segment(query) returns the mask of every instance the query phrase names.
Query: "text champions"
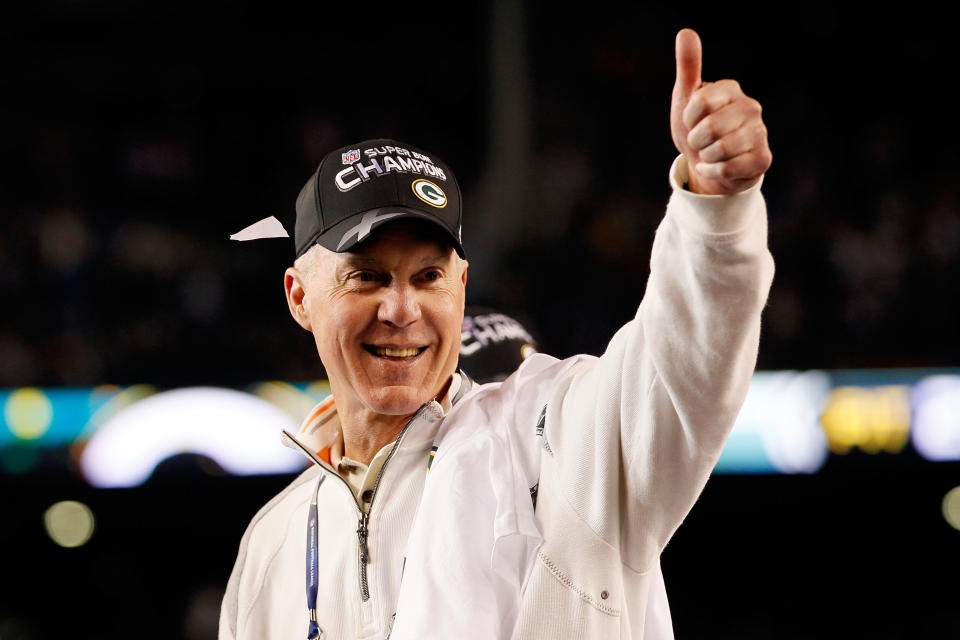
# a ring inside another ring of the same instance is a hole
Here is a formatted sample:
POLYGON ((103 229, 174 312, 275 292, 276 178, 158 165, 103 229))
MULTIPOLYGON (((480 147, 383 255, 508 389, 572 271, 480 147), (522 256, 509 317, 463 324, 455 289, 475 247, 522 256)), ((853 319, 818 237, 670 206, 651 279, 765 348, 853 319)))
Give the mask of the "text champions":
POLYGON ((358 185, 375 177, 393 172, 424 175, 443 180, 447 179, 443 170, 432 163, 429 157, 400 147, 384 146, 364 150, 363 154, 367 156, 366 163, 359 159, 336 174, 334 183, 341 192, 349 191, 358 185))

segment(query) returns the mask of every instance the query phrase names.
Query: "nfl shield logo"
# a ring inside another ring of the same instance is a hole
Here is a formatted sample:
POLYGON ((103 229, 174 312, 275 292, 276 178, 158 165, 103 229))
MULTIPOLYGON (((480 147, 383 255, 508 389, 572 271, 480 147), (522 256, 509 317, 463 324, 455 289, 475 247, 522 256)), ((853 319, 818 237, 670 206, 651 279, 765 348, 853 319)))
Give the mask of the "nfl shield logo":
POLYGON ((359 161, 360 159, 360 149, 355 149, 342 154, 342 163, 345 165, 349 165, 359 161))

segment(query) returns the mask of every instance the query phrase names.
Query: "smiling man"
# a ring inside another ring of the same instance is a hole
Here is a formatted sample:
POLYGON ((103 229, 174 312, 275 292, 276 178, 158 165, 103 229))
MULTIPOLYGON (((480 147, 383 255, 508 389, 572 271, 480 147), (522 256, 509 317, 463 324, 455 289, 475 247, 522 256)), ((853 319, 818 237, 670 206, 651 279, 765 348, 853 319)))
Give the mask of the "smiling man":
POLYGON ((477 385, 457 369, 467 278, 461 228, 460 192, 451 169, 434 156, 408 144, 384 139, 360 142, 327 155, 296 201, 296 261, 283 278, 291 316, 313 334, 333 395, 314 409, 296 433, 284 433, 284 442, 306 455, 313 465, 257 514, 246 531, 222 606, 220 639, 311 638, 672 638, 659 561, 662 550, 701 492, 745 395, 756 359, 760 317, 774 269, 766 244, 766 210, 758 188, 771 158, 759 105, 733 81, 701 82, 700 38, 688 29, 677 36, 677 73, 670 124, 679 155, 668 175, 674 191, 654 244, 649 282, 636 316, 614 336, 602 357, 580 356, 562 360, 535 353, 504 381, 477 385))
MULTIPOLYGON (((297 261, 300 266, 288 270, 285 279, 290 311, 297 322, 313 334, 337 404, 346 455, 365 462, 395 438, 406 421, 428 399, 442 400, 457 363, 468 265, 452 248, 450 241, 439 237, 430 223, 413 216, 390 221, 371 238, 343 253, 334 253, 316 245, 297 261)), ((405 176, 397 176, 397 183, 405 182, 405 176)))

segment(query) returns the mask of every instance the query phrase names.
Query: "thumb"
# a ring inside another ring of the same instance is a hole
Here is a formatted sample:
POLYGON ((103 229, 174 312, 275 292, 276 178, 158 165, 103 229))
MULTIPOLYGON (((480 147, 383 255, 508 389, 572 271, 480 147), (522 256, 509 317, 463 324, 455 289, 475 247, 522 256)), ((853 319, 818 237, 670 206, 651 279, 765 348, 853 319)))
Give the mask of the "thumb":
POLYGON ((694 30, 686 28, 678 32, 676 39, 676 81, 674 89, 674 99, 686 104, 690 96, 701 84, 702 50, 700 38, 694 30))

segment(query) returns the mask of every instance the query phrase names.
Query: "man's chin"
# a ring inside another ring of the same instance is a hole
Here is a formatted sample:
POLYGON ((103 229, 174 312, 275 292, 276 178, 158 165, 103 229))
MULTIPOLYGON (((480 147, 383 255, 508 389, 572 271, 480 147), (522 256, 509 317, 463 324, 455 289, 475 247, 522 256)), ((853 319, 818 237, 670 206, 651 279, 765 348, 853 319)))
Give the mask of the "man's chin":
POLYGON ((380 414, 400 416, 413 414, 423 405, 432 399, 431 392, 405 386, 391 386, 378 389, 376 393, 370 395, 366 403, 370 409, 380 414))

